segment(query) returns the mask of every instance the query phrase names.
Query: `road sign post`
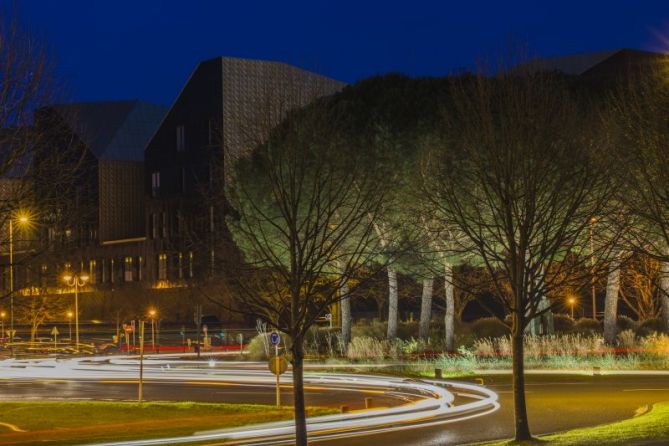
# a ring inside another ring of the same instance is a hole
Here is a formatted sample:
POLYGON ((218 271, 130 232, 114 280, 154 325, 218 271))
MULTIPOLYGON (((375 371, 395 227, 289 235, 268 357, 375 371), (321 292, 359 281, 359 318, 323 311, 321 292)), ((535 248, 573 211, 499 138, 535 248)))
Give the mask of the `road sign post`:
POLYGON ((57 337, 59 333, 59 332, 56 326, 54 326, 51 332, 51 333, 54 337, 54 348, 57 349, 57 337))
POLYGON ((140 354, 140 358, 139 377, 138 400, 139 403, 142 403, 143 397, 143 365, 144 343, 144 322, 143 320, 139 322, 140 336, 139 334, 140 347, 139 345, 140 354))
POLYGON ((270 369, 276 376, 276 406, 279 407, 281 406, 280 381, 280 376, 282 372, 279 362, 283 358, 279 357, 278 349, 281 339, 279 333, 274 330, 270 335, 270 340, 273 345, 275 349, 275 355, 270 361, 270 369))
POLYGON ((194 315, 194 320, 196 327, 197 338, 196 339, 196 346, 197 358, 200 359, 200 334, 202 318, 202 306, 197 303, 194 315))

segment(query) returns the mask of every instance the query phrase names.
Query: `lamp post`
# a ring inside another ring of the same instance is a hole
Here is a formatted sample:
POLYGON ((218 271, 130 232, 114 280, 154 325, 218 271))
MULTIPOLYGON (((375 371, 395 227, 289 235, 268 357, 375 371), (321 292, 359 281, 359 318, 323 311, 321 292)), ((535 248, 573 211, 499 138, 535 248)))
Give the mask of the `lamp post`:
POLYGON ((154 309, 150 309, 149 311, 149 315, 151 319, 152 342, 152 350, 154 354, 156 353, 155 332, 155 322, 156 310, 154 309))
POLYGON ((13 251, 13 234, 14 230, 13 225, 14 217, 20 224, 25 224, 29 222, 29 217, 25 214, 20 214, 16 217, 12 216, 9 219, 9 244, 10 284, 10 332, 12 337, 14 333, 14 274, 13 251))
POLYGON ((75 300, 75 307, 74 311, 75 321, 75 351, 79 352, 79 322, 78 299, 79 288, 85 285, 89 278, 87 274, 74 274, 74 275, 66 273, 63 277, 63 281, 70 287, 74 288, 75 300))
POLYGON ((0 312, 0 316, 1 330, 0 336, 4 338, 5 335, 4 322, 6 316, 6 312, 4 310, 0 312))
POLYGON ((67 313, 69 329, 69 336, 70 344, 72 341, 72 321, 73 313, 72 311, 68 311, 67 313))
POLYGON ((592 317, 595 321, 597 319, 596 306, 596 291, 595 287, 594 264, 594 251, 593 230, 593 226, 597 221, 597 217, 593 216, 590 220, 589 232, 590 238, 590 247, 591 249, 590 258, 591 276, 592 274, 591 283, 592 312, 592 317))
POLYGON ((570 307, 571 313, 571 318, 574 319, 574 308, 576 301, 577 300, 573 297, 571 297, 568 299, 568 303, 570 307))

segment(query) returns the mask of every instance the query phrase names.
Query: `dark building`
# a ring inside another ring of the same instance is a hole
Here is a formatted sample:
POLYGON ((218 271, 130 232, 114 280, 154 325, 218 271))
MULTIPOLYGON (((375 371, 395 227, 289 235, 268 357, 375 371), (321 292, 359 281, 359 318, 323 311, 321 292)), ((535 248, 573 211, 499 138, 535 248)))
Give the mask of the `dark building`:
POLYGON ((242 156, 267 137, 270 131, 290 109, 303 106, 320 96, 332 94, 343 88, 344 84, 329 78, 282 63, 234 58, 220 57, 199 63, 148 145, 145 153, 146 193, 150 198, 147 205, 148 221, 148 238, 152 240, 156 249, 156 267, 158 279, 167 283, 188 279, 212 269, 220 257, 231 253, 215 251, 221 247, 220 239, 227 236, 223 220, 225 212, 220 195, 235 160, 242 156))

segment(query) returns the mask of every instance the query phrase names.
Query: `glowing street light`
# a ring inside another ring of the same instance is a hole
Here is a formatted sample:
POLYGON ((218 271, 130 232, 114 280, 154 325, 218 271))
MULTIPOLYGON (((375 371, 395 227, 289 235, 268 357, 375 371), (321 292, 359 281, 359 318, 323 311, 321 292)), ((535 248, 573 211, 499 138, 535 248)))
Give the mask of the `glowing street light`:
POLYGON ((571 311, 571 317, 573 320, 574 316, 574 307, 576 303, 576 299, 574 297, 570 297, 569 299, 568 297, 568 303, 570 307, 571 311))
POLYGON ((155 309, 151 308, 148 313, 151 319, 152 341, 152 349, 153 353, 156 353, 156 329, 155 318, 157 313, 155 309))
POLYGON ((19 224, 26 225, 31 220, 28 214, 24 212, 20 212, 20 213, 9 218, 9 253, 10 275, 10 331, 13 337, 14 331, 14 274, 13 251, 13 237, 14 229, 13 224, 15 219, 19 224))
POLYGON ((69 339, 71 343, 72 341, 72 319, 74 315, 72 311, 68 311, 67 313, 69 329, 69 339))
POLYGON ((62 278, 66 285, 70 287, 74 288, 75 300, 75 307, 74 311, 75 321, 75 336, 76 340, 75 349, 78 353, 79 349, 79 320, 78 301, 79 287, 84 286, 88 281, 90 277, 86 274, 75 274, 65 273, 62 278))
POLYGON ((0 330, 1 330, 0 336, 3 337, 5 336, 4 321, 6 316, 6 312, 3 310, 4 311, 0 311, 0 320, 1 326, 0 330))

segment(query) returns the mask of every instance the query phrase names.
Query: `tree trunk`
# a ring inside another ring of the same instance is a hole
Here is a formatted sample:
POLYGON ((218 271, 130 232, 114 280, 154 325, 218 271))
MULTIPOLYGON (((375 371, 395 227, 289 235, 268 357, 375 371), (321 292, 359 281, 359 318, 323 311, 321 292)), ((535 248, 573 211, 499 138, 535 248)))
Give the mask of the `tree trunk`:
POLYGON ((388 270, 389 297, 388 295, 388 314, 387 337, 389 341, 393 341, 397 337, 398 321, 398 292, 397 273, 393 269, 389 267, 388 270))
POLYGON ((429 334, 432 310, 432 302, 434 278, 430 277, 423 280, 423 287, 421 303, 421 307, 419 327, 419 338, 425 341, 429 340, 429 334))
POLYGON ((524 363, 524 349, 523 340, 524 330, 522 324, 523 314, 517 310, 515 314, 512 330, 512 356, 514 409, 515 429, 515 441, 525 441, 531 439, 526 403, 525 394, 524 363))
POLYGON ((618 253, 613 259, 609 267, 607 279, 604 315, 604 341, 610 345, 614 344, 617 333, 617 309, 620 284, 620 258, 618 253))
POLYGON ((661 304, 662 318, 665 330, 669 333, 669 262, 664 261, 660 263, 660 294, 661 304))
POLYGON ((454 326, 455 306, 452 265, 445 261, 444 268, 445 306, 446 304, 445 317, 445 343, 446 351, 451 352, 455 351, 454 340, 454 326))
POLYGON ((340 289, 341 297, 340 305, 341 315, 341 324, 342 346, 344 350, 342 353, 345 354, 347 351, 349 343, 351 339, 351 329, 352 321, 351 308, 348 283, 343 277, 340 289))
POLYGON ((303 345, 303 341, 300 337, 294 340, 291 348, 293 356, 292 360, 293 372, 293 389, 294 407, 295 429, 295 444, 298 446, 307 446, 306 414, 305 407, 303 373, 303 362, 304 358, 303 345))

